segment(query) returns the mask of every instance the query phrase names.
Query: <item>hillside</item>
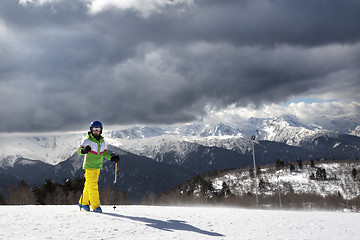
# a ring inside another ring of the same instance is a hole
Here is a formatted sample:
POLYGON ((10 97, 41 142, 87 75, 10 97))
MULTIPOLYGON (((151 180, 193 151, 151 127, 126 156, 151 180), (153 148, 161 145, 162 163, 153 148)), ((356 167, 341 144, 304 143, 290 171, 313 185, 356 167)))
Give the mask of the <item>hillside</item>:
MULTIPOLYGON (((284 164, 274 164, 257 168, 257 188, 259 200, 259 205, 263 207, 281 207, 342 209, 345 206, 355 210, 360 208, 360 160, 346 161, 319 161, 313 162, 313 167, 310 162, 303 163, 301 160, 297 162, 284 164)), ((244 169, 239 169, 200 175, 193 179, 164 194, 159 198, 159 202, 164 202, 169 203, 172 201, 180 203, 191 202, 230 204, 245 206, 253 206, 257 203, 255 199, 256 193, 256 187, 254 174, 252 168, 246 168, 244 169)))

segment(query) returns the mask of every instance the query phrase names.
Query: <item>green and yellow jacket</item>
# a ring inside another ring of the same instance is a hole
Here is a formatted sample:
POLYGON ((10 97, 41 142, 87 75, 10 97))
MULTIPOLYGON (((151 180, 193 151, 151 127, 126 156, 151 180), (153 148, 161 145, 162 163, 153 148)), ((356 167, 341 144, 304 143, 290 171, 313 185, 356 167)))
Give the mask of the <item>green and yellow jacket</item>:
POLYGON ((85 155, 84 159, 83 168, 84 169, 102 169, 103 167, 103 159, 104 157, 109 160, 111 159, 111 155, 107 150, 107 146, 105 142, 103 136, 102 138, 101 134, 99 140, 96 139, 91 132, 88 132, 85 139, 78 149, 78 154, 81 155, 85 155), (91 148, 91 151, 86 154, 81 154, 81 149, 87 146, 88 144, 91 148))

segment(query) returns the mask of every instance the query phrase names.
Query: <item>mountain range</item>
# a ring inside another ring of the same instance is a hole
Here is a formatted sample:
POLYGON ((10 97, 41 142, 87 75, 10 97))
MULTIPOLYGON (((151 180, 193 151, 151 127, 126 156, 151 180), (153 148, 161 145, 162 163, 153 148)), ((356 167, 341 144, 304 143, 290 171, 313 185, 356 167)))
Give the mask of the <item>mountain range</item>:
MULTIPOLYGON (((303 160, 330 159, 342 160, 359 158, 360 152, 360 126, 352 119, 341 119, 332 123, 333 128, 327 128, 314 124, 309 125, 302 123, 294 116, 285 116, 280 118, 251 118, 246 121, 240 121, 229 123, 206 124, 200 123, 161 127, 140 126, 124 129, 104 130, 103 134, 109 146, 109 151, 119 155, 120 159, 118 175, 119 182, 118 189, 126 192, 129 200, 136 201, 150 193, 159 194, 201 173, 218 170, 253 166, 253 156, 252 148, 254 143, 255 156, 257 165, 263 165, 273 163, 278 159, 285 161, 294 161, 299 158, 303 160), (254 142, 250 140, 251 136, 257 137, 254 142)), ((0 139, 1 150, 0 157, 0 188, 5 189, 11 182, 24 180, 31 185, 40 185, 46 179, 60 182, 64 179, 83 175, 82 164, 82 157, 76 153, 77 147, 85 136, 85 131, 69 133, 15 134, 4 134, 0 139)), ((104 168, 99 179, 100 185, 107 185, 112 184, 114 176, 113 162, 104 160, 104 168)))

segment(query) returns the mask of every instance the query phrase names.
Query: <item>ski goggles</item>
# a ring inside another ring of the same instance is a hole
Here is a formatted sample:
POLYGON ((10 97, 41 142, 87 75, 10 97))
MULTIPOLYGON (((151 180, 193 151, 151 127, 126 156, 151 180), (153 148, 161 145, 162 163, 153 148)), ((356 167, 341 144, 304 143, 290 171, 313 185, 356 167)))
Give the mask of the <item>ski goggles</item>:
POLYGON ((100 132, 102 128, 100 127, 94 127, 93 126, 92 131, 96 131, 100 132))

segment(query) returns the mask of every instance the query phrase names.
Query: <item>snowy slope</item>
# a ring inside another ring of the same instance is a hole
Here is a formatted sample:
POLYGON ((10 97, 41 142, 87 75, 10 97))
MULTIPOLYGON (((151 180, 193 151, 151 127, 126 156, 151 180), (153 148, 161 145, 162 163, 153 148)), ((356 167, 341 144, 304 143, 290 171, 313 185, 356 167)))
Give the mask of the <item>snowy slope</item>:
POLYGON ((63 133, 61 134, 41 134, 31 135, 29 134, 20 136, 14 135, 2 136, 0 139, 0 146, 2 146, 0 154, 0 159, 6 159, 0 162, 0 166, 12 166, 15 160, 21 157, 34 160, 39 160, 54 165, 65 160, 71 156, 77 149, 85 135, 84 133, 63 133))
MULTIPOLYGON (((261 180, 264 181, 265 185, 264 189, 258 191, 260 195, 273 195, 278 193, 278 188, 279 186, 282 194, 286 194, 291 192, 300 195, 305 193, 318 195, 323 197, 334 196, 341 194, 344 199, 353 199, 359 196, 360 192, 360 186, 357 179, 354 179, 351 174, 352 168, 360 169, 360 162, 355 162, 350 164, 345 162, 339 163, 316 163, 316 168, 312 168, 309 166, 304 166, 303 169, 292 172, 290 172, 289 167, 276 171, 272 168, 265 168, 261 169, 261 174, 257 174, 258 182, 261 180), (327 181, 315 180, 309 179, 312 172, 315 176, 317 168, 322 168, 326 170, 327 177, 327 181)), ((211 180, 215 189, 220 192, 224 181, 229 186, 232 193, 236 195, 246 195, 249 191, 255 195, 254 178, 249 177, 249 171, 242 171, 244 172, 229 173, 211 180)))
POLYGON ((100 214, 81 211, 75 206, 0 206, 0 239, 123 239, 127 240, 138 239, 215 239, 257 239, 261 240, 284 239, 325 239, 329 240, 348 239, 357 239, 360 234, 360 229, 357 225, 360 221, 360 214, 345 212, 323 212, 314 211, 308 212, 257 210, 251 210, 235 208, 203 207, 171 207, 149 206, 118 206, 115 211, 109 206, 103 206, 104 213, 100 214))

